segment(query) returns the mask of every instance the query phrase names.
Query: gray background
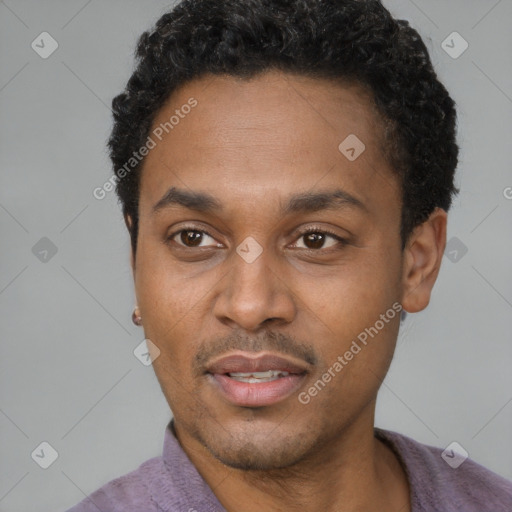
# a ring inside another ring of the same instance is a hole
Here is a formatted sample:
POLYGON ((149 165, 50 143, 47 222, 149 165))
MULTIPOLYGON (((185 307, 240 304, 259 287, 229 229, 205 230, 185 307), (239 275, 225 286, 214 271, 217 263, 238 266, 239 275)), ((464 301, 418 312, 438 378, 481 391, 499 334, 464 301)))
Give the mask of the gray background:
MULTIPOLYGON (((100 202, 91 193, 111 175, 105 145, 111 125, 110 103, 129 77, 136 38, 167 9, 168 1, 89 0, 43 1, 6 0, 0 3, 0 199, 1 249, 0 300, 2 338, 0 360, 0 512, 48 512, 66 509, 111 479, 136 468, 142 462, 161 453, 163 433, 171 414, 151 368, 143 366, 133 355, 134 348, 144 339, 143 331, 130 324, 134 298, 129 259, 129 242, 113 192, 100 202), (58 459, 45 471, 32 460, 31 453, 44 440, 58 452, 58 459), (31 42, 45 30, 60 44, 56 52, 44 60, 31 47, 31 42), (45 236, 57 247, 57 253, 41 262, 31 249, 45 236)), ((428 310, 408 317, 402 330, 394 362, 381 390, 376 425, 403 433, 425 443, 443 447, 456 440, 469 452, 471 458, 512 480, 512 373, 511 314, 512 300, 511 237, 512 187, 512 120, 511 0, 389 1, 384 2, 396 16, 408 19, 426 40, 438 73, 458 104, 461 159, 456 180, 462 189, 449 216, 448 238, 458 238, 458 261, 446 257, 428 310), (455 30, 469 43, 469 48, 455 60, 441 48, 441 42, 455 30), (469 250, 463 256, 461 243, 469 250)))

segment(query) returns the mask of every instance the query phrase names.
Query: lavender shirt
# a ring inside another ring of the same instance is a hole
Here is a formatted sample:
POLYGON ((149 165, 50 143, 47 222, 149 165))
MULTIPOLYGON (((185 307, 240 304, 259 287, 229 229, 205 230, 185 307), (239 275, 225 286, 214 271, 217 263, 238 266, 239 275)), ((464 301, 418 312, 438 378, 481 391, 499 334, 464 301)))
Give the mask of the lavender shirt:
MULTIPOLYGON (((441 457, 442 449, 419 443, 408 437, 391 431, 375 428, 375 436, 383 441, 395 452, 403 466, 409 480, 411 491, 412 512, 512 512, 512 483, 468 458, 455 470, 441 457)), ((226 512, 181 447, 175 436, 172 419, 166 429, 162 456, 153 458, 140 465, 138 469, 111 481, 66 512, 226 512)))

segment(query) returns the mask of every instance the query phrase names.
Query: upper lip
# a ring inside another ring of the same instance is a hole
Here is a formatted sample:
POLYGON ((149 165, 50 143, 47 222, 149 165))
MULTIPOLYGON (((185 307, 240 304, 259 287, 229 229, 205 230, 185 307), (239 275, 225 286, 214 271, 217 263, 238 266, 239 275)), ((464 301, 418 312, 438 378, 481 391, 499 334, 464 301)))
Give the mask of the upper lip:
POLYGON ((210 363, 206 367, 206 372, 213 374, 223 374, 235 372, 247 373, 256 372, 263 372, 268 370, 283 371, 295 374, 301 374, 307 372, 307 368, 305 363, 299 364, 285 357, 269 353, 257 356, 246 353, 238 353, 219 358, 210 363))

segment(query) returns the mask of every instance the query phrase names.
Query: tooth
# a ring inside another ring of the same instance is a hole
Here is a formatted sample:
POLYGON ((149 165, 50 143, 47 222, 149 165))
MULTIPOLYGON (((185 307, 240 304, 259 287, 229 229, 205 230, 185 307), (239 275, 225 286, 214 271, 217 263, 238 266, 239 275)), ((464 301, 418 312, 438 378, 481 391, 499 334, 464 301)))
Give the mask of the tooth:
POLYGON ((275 376, 276 376, 277 372, 269 370, 268 371, 260 372, 253 372, 252 375, 254 378, 261 379, 271 378, 275 376))
POLYGON ((289 375, 289 372, 276 370, 269 370, 264 372, 254 372, 250 373, 246 372, 231 372, 227 374, 232 378, 240 382, 254 383, 263 382, 269 382, 285 376, 289 375))
POLYGON ((280 371, 268 370, 269 371, 261 372, 230 372, 229 375, 233 377, 246 377, 248 378, 252 376, 255 378, 266 379, 264 378, 269 378, 280 375, 285 376, 289 375, 289 372, 284 371, 280 371))
POLYGON ((262 372, 232 372, 228 375, 232 376, 241 377, 245 377, 249 378, 249 377, 253 376, 256 378, 268 378, 272 376, 272 372, 269 370, 270 371, 262 372))
POLYGON ((232 379, 239 381, 239 382, 250 383, 255 383, 268 382, 275 379, 266 379, 250 378, 246 378, 236 377, 232 379))
POLYGON ((277 377, 262 379, 250 377, 230 377, 234 380, 239 381, 237 382, 252 383, 264 383, 273 381, 278 379, 280 377, 277 377))

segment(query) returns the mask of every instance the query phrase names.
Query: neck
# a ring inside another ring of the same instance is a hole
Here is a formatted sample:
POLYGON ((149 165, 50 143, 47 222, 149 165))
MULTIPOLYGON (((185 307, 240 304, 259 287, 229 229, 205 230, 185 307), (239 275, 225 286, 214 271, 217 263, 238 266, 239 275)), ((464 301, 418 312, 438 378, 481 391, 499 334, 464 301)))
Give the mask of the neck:
POLYGON ((208 450, 177 423, 174 428, 180 444, 198 471, 213 491, 217 498, 228 512, 241 512, 240 504, 244 503, 243 512, 259 512, 263 510, 312 512, 320 510, 327 512, 353 512, 363 510, 367 512, 410 512, 409 488, 405 472, 391 449, 374 437, 373 424, 375 403, 366 413, 340 432, 336 438, 328 440, 315 448, 314 452, 290 467, 265 471, 233 469, 218 461, 208 450))

